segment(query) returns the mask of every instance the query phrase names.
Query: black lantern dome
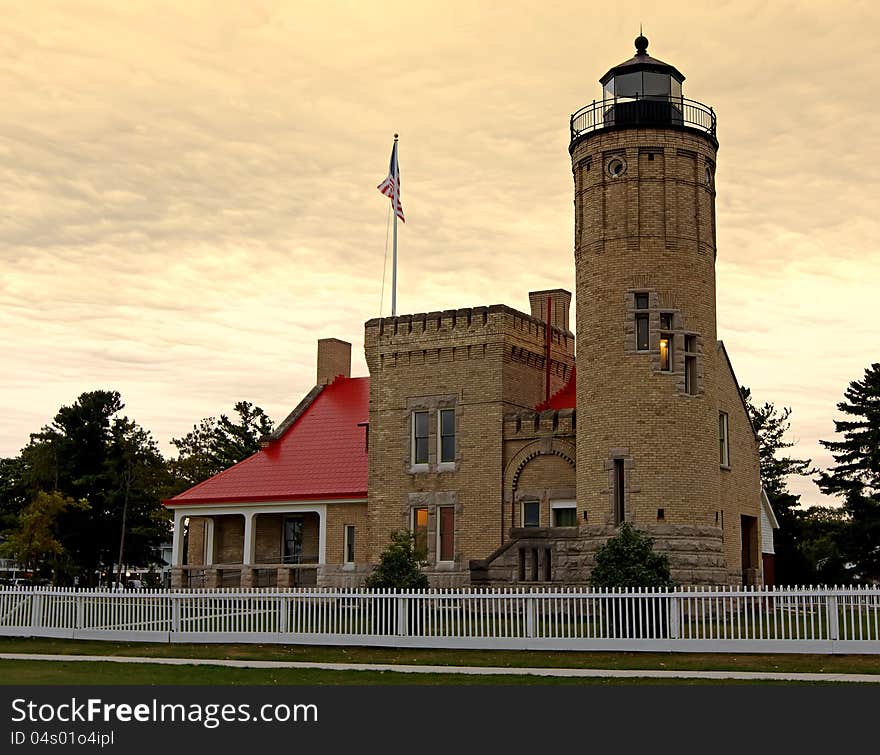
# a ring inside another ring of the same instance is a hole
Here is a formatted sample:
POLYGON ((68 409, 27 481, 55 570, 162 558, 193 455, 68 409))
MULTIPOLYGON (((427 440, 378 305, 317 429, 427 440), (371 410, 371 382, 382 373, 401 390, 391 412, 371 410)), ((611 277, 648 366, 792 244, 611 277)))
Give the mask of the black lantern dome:
POLYGON ((648 39, 641 35, 635 39, 636 55, 611 69, 599 80, 603 87, 603 99, 636 98, 682 98, 682 83, 685 78, 675 67, 647 54, 648 39))
POLYGON ((611 69, 599 80, 603 88, 602 98, 574 113, 571 118, 571 150, 578 140, 598 131, 617 128, 660 127, 682 128, 699 131, 707 135, 717 146, 715 113, 710 107, 683 97, 682 86, 685 77, 677 68, 647 54, 649 40, 641 34, 635 39, 636 55, 611 69))

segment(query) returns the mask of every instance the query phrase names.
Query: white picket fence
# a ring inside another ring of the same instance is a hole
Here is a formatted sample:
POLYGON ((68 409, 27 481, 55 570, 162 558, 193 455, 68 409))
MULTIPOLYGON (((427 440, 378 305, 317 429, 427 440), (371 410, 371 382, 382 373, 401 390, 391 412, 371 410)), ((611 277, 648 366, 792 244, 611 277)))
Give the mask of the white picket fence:
POLYGON ((738 652, 880 653, 880 587, 744 589, 740 588, 685 588, 672 590, 498 589, 402 591, 318 589, 231 589, 121 592, 50 588, 0 588, 0 635, 159 642, 251 642, 298 644, 499 649, 738 652))

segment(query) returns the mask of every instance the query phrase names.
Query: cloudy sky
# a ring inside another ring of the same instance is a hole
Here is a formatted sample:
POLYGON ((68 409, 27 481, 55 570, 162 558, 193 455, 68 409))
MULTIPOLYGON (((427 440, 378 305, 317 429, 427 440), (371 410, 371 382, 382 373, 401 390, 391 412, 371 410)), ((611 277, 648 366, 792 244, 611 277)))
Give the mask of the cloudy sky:
MULTIPOLYGON (((227 412, 238 399, 251 399, 279 421, 314 383, 315 339, 332 335, 354 343, 354 374, 364 374, 363 321, 379 314, 388 202, 374 188, 385 176, 393 131, 398 131, 406 226, 400 232, 399 312, 413 312, 501 302, 528 310, 528 290, 573 285, 571 172, 567 150, 569 114, 598 95, 598 76, 630 55, 640 22, 651 41, 650 52, 686 73, 685 95, 713 105, 719 115, 717 317, 739 378, 760 399, 791 407, 796 450, 823 465, 830 461, 817 442, 832 437, 834 408, 846 385, 880 357, 877 301, 880 278, 877 60, 878 6, 872 2, 491 2, 270 2, 0 1, 0 353, 2 357, 0 455, 14 455, 57 410, 88 389, 120 390, 129 415, 153 432, 165 450, 201 417, 227 412)), ((795 483, 810 504, 824 500, 810 482, 795 483)))

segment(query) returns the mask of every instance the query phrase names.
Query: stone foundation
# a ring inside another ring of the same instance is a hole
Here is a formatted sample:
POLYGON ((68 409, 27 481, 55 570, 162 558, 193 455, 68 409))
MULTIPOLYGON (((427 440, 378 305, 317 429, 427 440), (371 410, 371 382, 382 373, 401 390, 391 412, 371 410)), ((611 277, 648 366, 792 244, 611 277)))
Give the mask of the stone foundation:
MULTIPOLYGON (((510 531, 510 540, 483 561, 472 561, 470 567, 471 584, 484 586, 529 585, 588 585, 597 552, 617 531, 616 527, 598 525, 575 528, 515 528, 510 531)), ((731 579, 725 564, 721 528, 693 525, 653 525, 641 529, 655 539, 654 550, 667 555, 672 579, 682 585, 727 585, 731 579)), ((739 584, 742 577, 738 575, 734 583, 739 584)))

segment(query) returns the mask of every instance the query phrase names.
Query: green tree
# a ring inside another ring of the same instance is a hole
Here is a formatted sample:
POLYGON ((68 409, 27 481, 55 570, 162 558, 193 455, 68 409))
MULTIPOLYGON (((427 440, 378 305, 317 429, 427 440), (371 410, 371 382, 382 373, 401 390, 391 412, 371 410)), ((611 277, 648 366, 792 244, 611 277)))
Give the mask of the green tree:
MULTIPOLYGON (((740 387, 758 441, 761 481, 780 526, 774 533, 776 581, 780 584, 803 584, 821 582, 820 574, 829 570, 829 565, 823 562, 822 567, 814 560, 827 544, 827 523, 819 511, 813 510, 808 514, 800 508, 800 496, 789 489, 789 481, 792 476, 812 477, 818 470, 814 468, 810 459, 796 458, 785 452, 796 444, 789 440, 791 407, 779 409, 771 402, 756 404, 748 387, 740 387)), ((824 559, 833 559, 833 553, 826 552, 824 559)))
POLYGON ((653 552, 654 539, 637 530, 629 523, 623 523, 617 535, 608 540, 597 552, 595 565, 590 578, 591 584, 596 587, 609 588, 619 587, 628 588, 670 587, 676 584, 671 580, 667 555, 653 552))
POLYGON ((880 363, 874 363, 866 369, 862 379, 850 382, 844 393, 844 400, 837 404, 837 408, 846 418, 835 422, 835 431, 842 439, 819 442, 831 452, 835 463, 820 475, 818 483, 823 492, 840 497, 848 520, 842 539, 841 548, 848 567, 851 580, 861 582, 880 582, 880 363))
POLYGON ((84 500, 76 501, 57 492, 48 492, 38 491, 31 502, 24 507, 17 518, 15 526, 4 532, 4 541, 0 547, 0 554, 15 561, 32 575, 32 580, 36 581, 41 574, 45 576, 62 561, 66 553, 58 535, 59 523, 62 514, 68 510, 88 510, 88 503, 84 500))
POLYGON ((429 586, 427 577, 420 569, 421 564, 420 555, 416 549, 413 535, 409 531, 401 530, 391 532, 389 545, 381 552, 379 564, 365 582, 365 587, 373 589, 402 589, 406 590, 425 589, 429 586))
POLYGON ((55 578, 66 583, 79 576, 85 583, 93 584, 98 574, 117 562, 124 518, 126 535, 125 560, 132 565, 147 565, 158 558, 156 547, 169 534, 168 514, 161 505, 162 496, 169 486, 165 463, 149 433, 127 418, 117 416, 125 407, 117 391, 92 391, 80 395, 72 405, 60 407, 51 424, 31 436, 31 440, 13 463, 3 465, 10 473, 10 478, 0 486, 0 494, 9 491, 4 507, 25 494, 33 497, 38 491, 57 492, 72 499, 88 501, 88 508, 67 506, 59 514, 57 536, 67 558, 56 566, 55 578))
POLYGON ((203 418, 187 435, 171 440, 178 451, 178 458, 172 461, 171 468, 177 482, 176 492, 186 489, 226 469, 260 450, 260 440, 272 432, 274 424, 261 408, 246 401, 239 401, 233 406, 238 419, 222 414, 218 420, 213 417, 203 418))

